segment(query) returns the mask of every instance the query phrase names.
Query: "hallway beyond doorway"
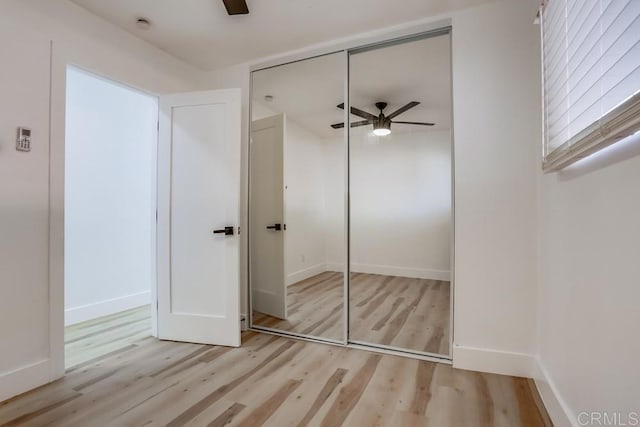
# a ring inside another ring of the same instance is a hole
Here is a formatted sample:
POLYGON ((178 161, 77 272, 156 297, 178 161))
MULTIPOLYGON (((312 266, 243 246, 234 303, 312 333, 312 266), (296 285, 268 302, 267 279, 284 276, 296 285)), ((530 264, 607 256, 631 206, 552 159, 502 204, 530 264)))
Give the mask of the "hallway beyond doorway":
POLYGON ((91 360, 125 348, 151 336, 151 313, 149 304, 140 307, 65 327, 65 367, 68 369, 91 360))

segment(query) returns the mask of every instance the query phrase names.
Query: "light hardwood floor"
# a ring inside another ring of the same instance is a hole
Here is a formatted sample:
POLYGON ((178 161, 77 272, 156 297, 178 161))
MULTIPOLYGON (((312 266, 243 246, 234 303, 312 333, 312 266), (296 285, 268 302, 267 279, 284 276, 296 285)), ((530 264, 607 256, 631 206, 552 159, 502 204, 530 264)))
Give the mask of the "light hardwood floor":
MULTIPOLYGON (((0 426, 222 426, 395 426, 535 426, 550 425, 530 380, 454 369, 448 365, 327 345, 299 341, 252 332, 243 333, 242 348, 233 348, 161 341, 150 337, 127 345, 69 369, 65 378, 0 404, 0 426)), ((107 333, 94 335, 107 341, 107 333)))
MULTIPOLYGON (((350 294, 350 340, 396 347, 413 351, 449 355, 450 289, 450 282, 359 273, 353 273, 351 277, 350 294)), ((334 272, 325 272, 288 287, 288 320, 282 320, 254 311, 254 325, 342 341, 343 331, 343 274, 334 272)))
POLYGON ((144 338, 151 336, 151 317, 150 306, 146 305, 126 311, 65 327, 65 366, 69 368, 102 355, 128 346, 144 338))

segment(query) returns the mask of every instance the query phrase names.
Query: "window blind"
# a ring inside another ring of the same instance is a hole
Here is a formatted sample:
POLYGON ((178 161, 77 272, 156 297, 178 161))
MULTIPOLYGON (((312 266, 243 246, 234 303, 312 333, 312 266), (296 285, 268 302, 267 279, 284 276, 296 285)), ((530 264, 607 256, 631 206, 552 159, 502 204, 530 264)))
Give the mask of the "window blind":
POLYGON ((640 0, 546 0, 540 11, 542 30, 545 134, 543 166, 546 172, 558 170, 617 141, 640 130, 640 0))

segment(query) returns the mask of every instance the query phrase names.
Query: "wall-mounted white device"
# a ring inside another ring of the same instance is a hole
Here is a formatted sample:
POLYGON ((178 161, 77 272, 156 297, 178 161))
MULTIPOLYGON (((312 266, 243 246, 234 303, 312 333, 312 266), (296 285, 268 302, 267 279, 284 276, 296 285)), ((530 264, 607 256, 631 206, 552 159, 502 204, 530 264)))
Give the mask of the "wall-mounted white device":
POLYGON ((18 130, 18 135, 16 143, 16 150, 21 151, 27 152, 31 151, 31 130, 27 128, 20 127, 18 130))

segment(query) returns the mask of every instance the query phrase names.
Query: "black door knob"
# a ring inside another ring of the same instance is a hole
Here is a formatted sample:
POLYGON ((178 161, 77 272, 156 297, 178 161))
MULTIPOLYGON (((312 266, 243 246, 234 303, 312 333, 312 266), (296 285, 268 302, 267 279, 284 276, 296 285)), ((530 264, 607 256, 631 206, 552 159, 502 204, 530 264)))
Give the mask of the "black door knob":
POLYGON ((265 228, 277 231, 280 231, 282 228, 281 224, 273 224, 275 225, 268 226, 265 228))
POLYGON ((227 226, 223 228, 225 229, 221 229, 213 230, 214 235, 215 234, 223 234, 227 236, 232 235, 234 235, 234 227, 232 226, 227 226))

